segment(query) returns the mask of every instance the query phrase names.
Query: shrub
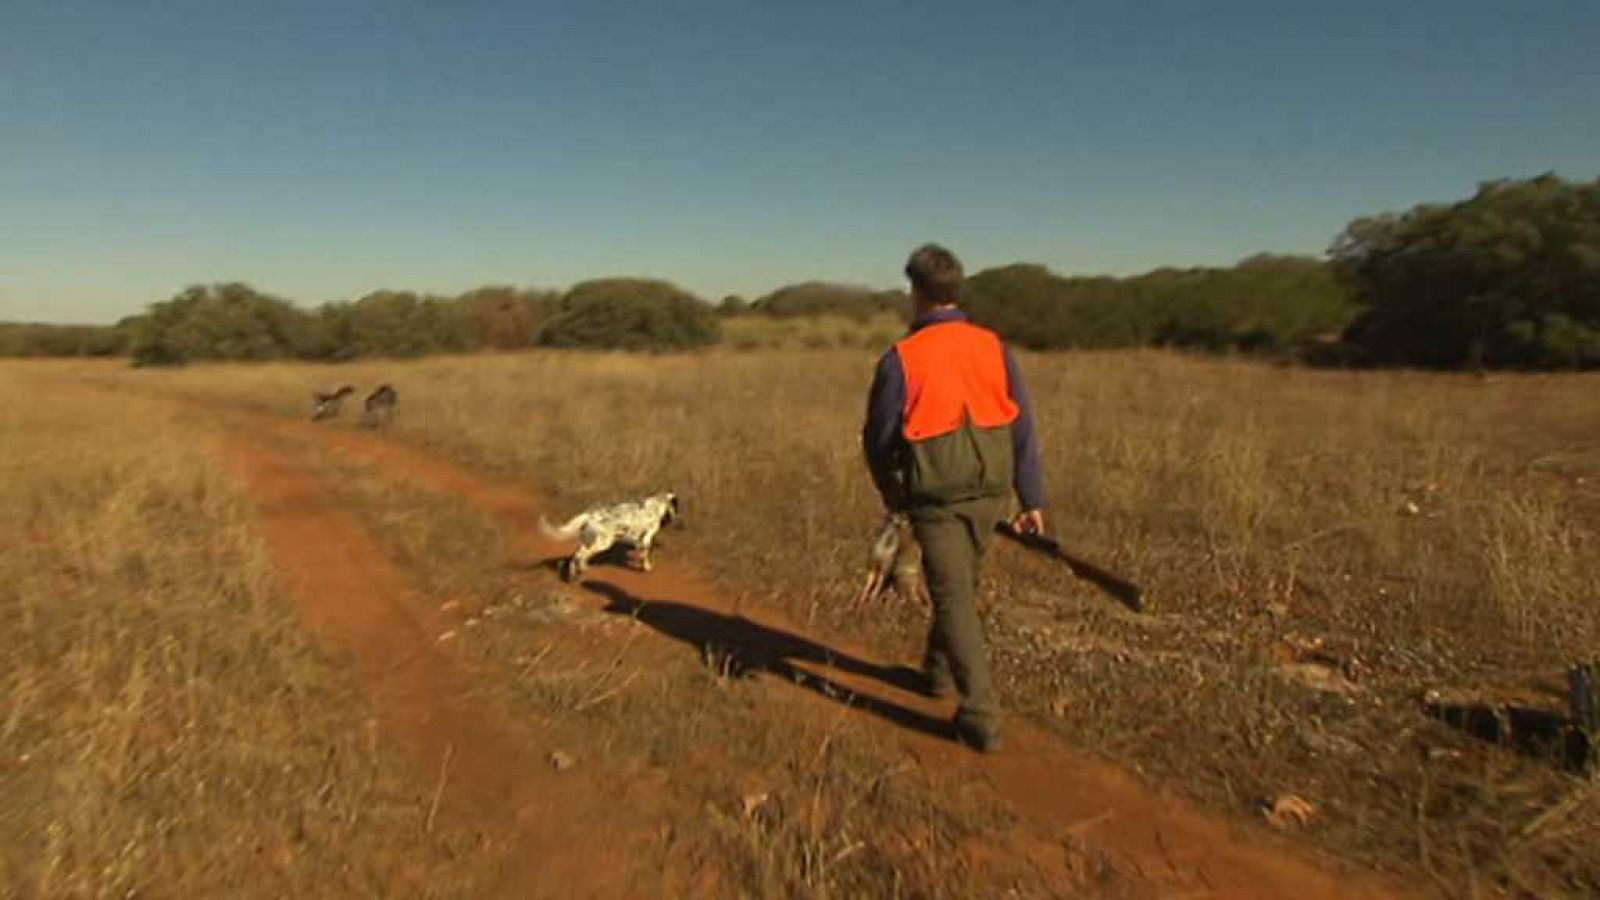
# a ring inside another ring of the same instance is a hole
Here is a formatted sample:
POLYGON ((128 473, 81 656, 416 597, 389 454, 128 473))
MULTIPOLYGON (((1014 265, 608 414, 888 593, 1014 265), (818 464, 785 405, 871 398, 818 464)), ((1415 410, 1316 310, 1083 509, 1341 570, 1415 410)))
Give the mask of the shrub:
POLYGON ((807 317, 826 315, 846 316, 857 321, 865 321, 880 313, 897 313, 903 316, 910 310, 910 300, 904 291, 875 291, 869 288, 813 281, 786 286, 759 298, 750 305, 750 311, 779 318, 807 317))
POLYGON ((446 299, 420 296, 411 292, 379 291, 367 295, 348 305, 336 305, 328 316, 333 319, 344 318, 339 328, 351 355, 399 358, 411 358, 438 353, 464 352, 477 347, 476 333, 471 323, 456 304, 446 299))
POLYGON ((577 284, 562 297, 555 312, 542 327, 538 342, 548 346, 614 348, 630 350, 665 350, 703 347, 720 341, 721 326, 711 306, 668 282, 642 279, 602 279, 577 284))
POLYGON ((508 350, 530 347, 537 343, 541 325, 554 311, 559 300, 559 293, 500 286, 477 288, 456 298, 455 303, 472 328, 476 345, 487 349, 508 350))
POLYGON ((192 360, 260 360, 308 357, 321 343, 316 319, 284 300, 260 293, 240 282, 208 286, 192 286, 169 301, 152 304, 147 313, 120 325, 129 336, 130 352, 136 365, 178 364, 192 360))

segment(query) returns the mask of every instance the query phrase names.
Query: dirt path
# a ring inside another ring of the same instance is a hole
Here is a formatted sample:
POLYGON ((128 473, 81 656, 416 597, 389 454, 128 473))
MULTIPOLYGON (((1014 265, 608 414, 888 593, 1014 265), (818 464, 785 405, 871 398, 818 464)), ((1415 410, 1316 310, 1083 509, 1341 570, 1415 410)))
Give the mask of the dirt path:
MULTIPOLYGON (((737 608, 686 565, 668 558, 652 574, 598 568, 586 586, 593 608, 631 615, 698 655, 708 643, 733 650, 742 668, 786 676, 769 679, 774 719, 807 709, 837 710, 839 701, 894 732, 909 761, 953 779, 986 784, 1024 820, 1013 852, 1025 854, 1047 872, 1072 868, 1071 852, 1082 849, 1113 863, 1120 895, 1294 898, 1377 897, 1400 893, 1377 877, 1336 868, 1259 829, 1241 828, 1200 813, 1177 798, 1154 792, 1117 768, 1073 752, 1053 736, 1013 719, 1002 753, 976 755, 943 737, 951 706, 899 688, 903 669, 874 660, 870 651, 843 641, 810 637, 772 610, 737 608)), ((550 775, 529 750, 533 738, 514 722, 495 722, 466 701, 462 676, 431 644, 436 629, 419 627, 430 608, 410 595, 379 549, 351 518, 317 499, 315 480, 278 454, 232 443, 227 454, 263 508, 263 528, 279 565, 297 586, 308 620, 349 647, 359 666, 386 696, 395 729, 425 757, 437 760, 453 745, 452 795, 481 813, 509 806, 518 811, 508 827, 541 878, 559 875, 568 895, 583 884, 589 893, 615 895, 640 886, 622 875, 604 876, 624 856, 614 849, 645 841, 651 796, 607 797, 618 785, 550 775), (636 822, 632 835, 611 835, 620 827, 599 811, 622 802, 636 822)), ((538 535, 539 498, 525 488, 488 479, 397 441, 250 413, 227 413, 253 432, 334 449, 376 465, 385 476, 465 499, 499 524, 514 560, 524 567, 562 552, 538 535)))
POLYGON ((437 647, 435 636, 441 629, 432 605, 416 595, 359 519, 331 504, 328 488, 289 452, 264 446, 255 436, 266 429, 253 427, 231 433, 219 451, 230 469, 240 478, 258 508, 260 530, 274 563, 309 627, 334 652, 348 657, 373 696, 380 736, 397 742, 416 762, 418 771, 438 775, 428 786, 439 799, 439 815, 456 817, 480 830, 485 840, 503 847, 504 869, 491 881, 507 896, 655 896, 661 888, 662 872, 640 872, 637 862, 651 858, 652 820, 666 794, 644 778, 597 780, 581 769, 557 773, 549 763, 548 735, 536 735, 517 722, 494 718, 474 697, 470 674, 437 647), (631 810, 627 820, 607 813, 619 808, 631 810))

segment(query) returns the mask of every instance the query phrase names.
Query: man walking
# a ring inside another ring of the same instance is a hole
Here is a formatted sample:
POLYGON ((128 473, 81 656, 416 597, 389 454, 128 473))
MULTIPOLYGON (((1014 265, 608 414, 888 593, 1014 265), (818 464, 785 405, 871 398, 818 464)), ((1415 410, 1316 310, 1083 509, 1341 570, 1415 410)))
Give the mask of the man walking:
POLYGON ((998 748, 998 714, 976 601, 979 568, 994 528, 1014 490, 1023 511, 1012 520, 1017 530, 1042 534, 1044 487, 1031 407, 1013 355, 993 332, 970 323, 959 305, 964 275, 960 262, 946 248, 930 243, 913 252, 906 265, 915 314, 909 333, 881 357, 870 392, 863 439, 868 466, 887 509, 907 513, 920 546, 934 613, 924 664, 929 693, 944 697, 956 689, 963 698, 954 723, 957 737, 974 748, 987 753, 998 748))

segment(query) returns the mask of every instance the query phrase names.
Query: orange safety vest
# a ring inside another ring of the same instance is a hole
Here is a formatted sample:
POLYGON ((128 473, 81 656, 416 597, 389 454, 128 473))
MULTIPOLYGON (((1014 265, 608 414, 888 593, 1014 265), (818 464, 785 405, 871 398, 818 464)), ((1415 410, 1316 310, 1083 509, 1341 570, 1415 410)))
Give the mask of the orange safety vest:
POLYGON ((911 442, 926 441, 955 431, 968 421, 977 428, 996 428, 1012 424, 1019 414, 1019 407, 1011 398, 1003 348, 999 337, 989 330, 962 320, 930 324, 905 337, 895 345, 904 373, 906 392, 902 423, 904 437, 911 442))

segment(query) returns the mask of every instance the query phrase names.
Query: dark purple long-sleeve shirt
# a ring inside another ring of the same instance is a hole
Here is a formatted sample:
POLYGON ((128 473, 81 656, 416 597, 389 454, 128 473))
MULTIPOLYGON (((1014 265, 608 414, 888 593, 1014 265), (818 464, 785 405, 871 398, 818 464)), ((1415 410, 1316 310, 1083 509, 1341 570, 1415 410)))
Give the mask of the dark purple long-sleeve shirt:
MULTIPOLYGON (((892 347, 880 358, 869 394, 863 441, 868 466, 875 484, 887 507, 896 508, 901 504, 897 465, 904 443, 902 420, 906 398, 906 385, 903 365, 896 349, 892 347)), ((1015 464, 1014 489, 1024 510, 1042 509, 1045 501, 1045 488, 1030 399, 1013 355, 1007 346, 1004 355, 1010 397, 1020 411, 1011 426, 1015 464)), ((911 332, 929 325, 954 321, 967 321, 967 315, 958 308, 931 310, 912 322, 911 332)))

